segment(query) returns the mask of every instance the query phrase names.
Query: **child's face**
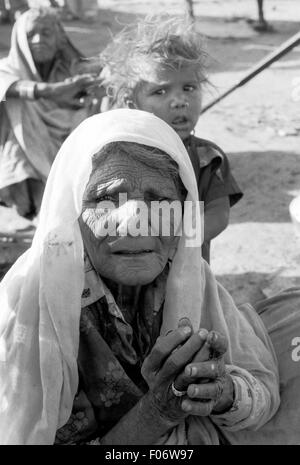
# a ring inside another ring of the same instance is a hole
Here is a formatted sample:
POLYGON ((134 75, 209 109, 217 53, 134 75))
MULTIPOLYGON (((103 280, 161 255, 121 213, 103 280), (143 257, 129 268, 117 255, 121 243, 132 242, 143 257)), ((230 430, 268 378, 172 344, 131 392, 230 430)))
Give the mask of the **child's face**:
POLYGON ((138 109, 153 113, 169 124, 178 134, 182 140, 186 139, 194 128, 201 112, 201 87, 196 72, 195 66, 187 66, 177 70, 156 65, 156 68, 152 68, 147 75, 147 80, 143 80, 135 94, 135 104, 138 109))

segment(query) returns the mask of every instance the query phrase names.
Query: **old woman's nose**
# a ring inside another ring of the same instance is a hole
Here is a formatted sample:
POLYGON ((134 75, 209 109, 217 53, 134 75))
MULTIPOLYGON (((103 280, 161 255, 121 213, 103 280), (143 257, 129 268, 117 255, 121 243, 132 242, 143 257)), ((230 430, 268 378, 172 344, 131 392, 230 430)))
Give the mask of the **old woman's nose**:
POLYGON ((116 227, 116 231, 117 235, 130 235, 132 236, 143 235, 147 236, 149 232, 149 212, 147 204, 143 201, 139 200, 129 200, 123 205, 117 209, 116 227))

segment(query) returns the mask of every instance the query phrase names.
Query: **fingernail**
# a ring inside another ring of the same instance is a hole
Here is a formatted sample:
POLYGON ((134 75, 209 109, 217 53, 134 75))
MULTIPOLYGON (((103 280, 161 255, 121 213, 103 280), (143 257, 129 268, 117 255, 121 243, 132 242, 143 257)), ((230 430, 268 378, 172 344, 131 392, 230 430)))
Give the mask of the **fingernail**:
POLYGON ((218 334, 214 331, 213 331, 208 335, 207 339, 210 344, 212 344, 216 343, 216 342, 218 338, 218 334))
POLYGON ((198 392, 198 390, 195 386, 192 390, 192 392, 190 394, 191 397, 193 397, 197 396, 198 392))
POLYGON ((197 368, 194 366, 192 366, 188 365, 185 369, 186 374, 190 376, 193 376, 197 375, 197 368))
POLYGON ((208 333, 209 332, 205 329, 200 329, 198 333, 201 338, 201 339, 206 340, 208 333))
POLYGON ((197 368, 196 367, 192 367, 191 370, 191 374, 192 376, 196 376, 197 374, 197 368))
POLYGON ((191 366, 187 366, 185 369, 185 373, 187 376, 191 376, 192 374, 192 368, 191 366))
POLYGON ((190 334, 191 332, 191 328, 188 326, 184 326, 186 327, 183 327, 182 331, 184 335, 190 334))
POLYGON ((187 412, 190 411, 192 410, 190 409, 192 409, 190 404, 188 402, 184 401, 183 401, 181 406, 183 410, 187 412))

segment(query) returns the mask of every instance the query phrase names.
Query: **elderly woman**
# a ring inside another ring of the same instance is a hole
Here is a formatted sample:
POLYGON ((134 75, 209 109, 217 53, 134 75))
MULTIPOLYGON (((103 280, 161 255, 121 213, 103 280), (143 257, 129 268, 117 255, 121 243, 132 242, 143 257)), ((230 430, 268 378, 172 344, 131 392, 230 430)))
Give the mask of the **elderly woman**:
POLYGON ((278 409, 279 401, 277 368, 272 346, 261 321, 254 311, 248 307, 238 311, 229 295, 215 280, 208 266, 201 257, 200 214, 197 185, 190 159, 180 138, 167 124, 150 113, 123 109, 96 115, 83 122, 64 143, 54 163, 48 179, 41 209, 39 225, 31 247, 15 264, 2 281, 0 289, 0 400, 0 440, 2 444, 82 443, 91 440, 105 444, 219 444, 243 430, 257 429, 266 423, 278 409), (174 212, 167 219, 165 207, 175 203, 183 214, 179 221, 174 212))
POLYGON ((14 206, 20 215, 31 218, 38 213, 44 185, 57 152, 64 140, 75 126, 94 111, 91 104, 92 96, 84 98, 88 93, 92 94, 96 81, 91 74, 78 75, 81 55, 68 39, 52 8, 40 8, 27 11, 17 20, 12 32, 11 48, 8 57, 0 61, 0 201, 7 206, 14 206))

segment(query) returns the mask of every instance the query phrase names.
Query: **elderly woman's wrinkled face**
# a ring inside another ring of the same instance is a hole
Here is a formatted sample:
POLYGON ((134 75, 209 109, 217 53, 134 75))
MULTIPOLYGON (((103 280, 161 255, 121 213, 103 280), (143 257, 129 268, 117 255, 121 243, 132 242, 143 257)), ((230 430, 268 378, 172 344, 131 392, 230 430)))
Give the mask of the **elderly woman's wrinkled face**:
POLYGON ((83 197, 83 211, 79 221, 85 248, 94 267, 101 276, 121 284, 133 286, 147 284, 154 280, 163 270, 170 255, 176 246, 178 239, 174 233, 174 223, 169 236, 163 236, 159 233, 151 234, 151 215, 147 216, 147 224, 149 235, 136 234, 133 236, 130 232, 130 222, 136 218, 137 212, 141 212, 140 204, 150 206, 150 202, 165 200, 169 203, 176 200, 180 204, 181 199, 174 181, 171 177, 164 176, 156 169, 151 168, 140 162, 119 154, 114 154, 94 167, 83 197), (115 221, 115 233, 104 235, 103 229, 113 217, 115 221), (120 203, 120 193, 126 200, 120 203), (110 204, 109 209, 104 207, 110 204))
POLYGON ((30 17, 27 21, 26 30, 28 43, 33 59, 35 63, 43 63, 51 61, 55 56, 57 52, 58 48, 58 33, 57 26, 55 22, 52 18, 44 17, 41 18, 37 17, 30 17))

